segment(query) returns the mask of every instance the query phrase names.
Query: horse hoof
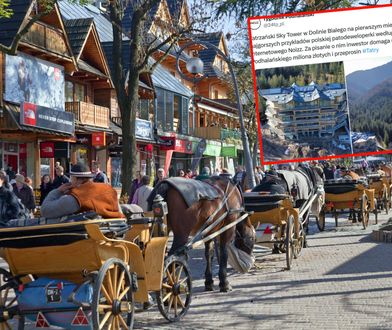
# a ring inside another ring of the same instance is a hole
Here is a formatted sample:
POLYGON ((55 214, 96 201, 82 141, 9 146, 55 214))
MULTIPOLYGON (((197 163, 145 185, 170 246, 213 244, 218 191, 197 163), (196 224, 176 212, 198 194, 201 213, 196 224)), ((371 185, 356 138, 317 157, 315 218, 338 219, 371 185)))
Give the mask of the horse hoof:
POLYGON ((228 292, 232 291, 232 289, 231 285, 226 285, 228 286, 222 287, 220 288, 220 292, 228 292))
POLYGON ((214 289, 213 285, 205 285, 205 291, 208 292, 214 291, 214 289))

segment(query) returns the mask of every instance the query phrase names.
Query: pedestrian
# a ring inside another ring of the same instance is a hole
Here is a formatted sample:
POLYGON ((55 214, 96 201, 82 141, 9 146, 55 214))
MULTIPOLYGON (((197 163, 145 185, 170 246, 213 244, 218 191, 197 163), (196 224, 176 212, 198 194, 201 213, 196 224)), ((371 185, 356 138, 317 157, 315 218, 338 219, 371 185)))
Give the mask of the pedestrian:
POLYGON ((201 172, 201 174, 194 178, 197 180, 202 180, 209 179, 210 177, 210 168, 208 167, 204 167, 201 172))
POLYGON ((330 163, 328 161, 325 165, 323 170, 324 174, 326 180, 329 180, 334 179, 334 172, 332 167, 330 163))
POLYGON ((128 204, 132 204, 132 201, 135 193, 138 188, 142 186, 141 181, 142 178, 141 173, 140 171, 136 171, 136 178, 132 181, 131 188, 129 196, 128 204))
POLYGON ((53 189, 55 189, 59 187, 63 184, 71 182, 70 181, 70 179, 66 176, 64 174, 64 168, 61 166, 57 166, 59 167, 55 168, 55 174, 56 174, 55 178, 52 183, 53 189))
POLYGON ((25 207, 28 210, 33 213, 35 209, 36 205, 35 204, 35 200, 33 191, 25 182, 25 178, 24 176, 20 174, 16 174, 15 179, 15 183, 13 187, 13 191, 18 198, 19 198, 21 202, 25 207))
POLYGON ((246 173, 242 166, 240 165, 238 165, 236 169, 236 172, 233 178, 233 181, 241 187, 242 191, 246 191, 247 187, 246 182, 246 173))
POLYGON ((108 184, 92 182, 94 175, 90 170, 88 166, 82 163, 78 163, 73 165, 70 172, 71 182, 63 184, 58 188, 52 190, 45 199, 41 207, 41 215, 46 218, 60 218, 64 216, 87 211, 93 211, 104 218, 124 218, 119 205, 117 192, 108 184))
POLYGON ((6 173, 8 177, 9 182, 10 181, 14 179, 15 179, 16 174, 13 170, 13 168, 11 164, 8 164, 7 168, 6 173))
POLYGON ((142 185, 136 191, 133 198, 132 203, 132 204, 136 204, 142 208, 144 212, 148 211, 148 204, 147 200, 150 194, 153 189, 150 185, 149 187, 150 177, 146 175, 142 177, 141 182, 142 185))
POLYGON ((47 174, 46 174, 41 178, 40 193, 40 204, 41 206, 43 202, 46 197, 51 190, 53 190, 52 180, 51 180, 49 175, 47 174))
POLYGON ((178 172, 178 177, 185 177, 185 173, 183 169, 180 169, 178 172))
POLYGON ((219 176, 221 172, 218 168, 216 168, 214 174, 213 172, 213 176, 219 176))
POLYGON ((195 179, 199 174, 198 168, 197 170, 196 168, 193 172, 192 178, 195 179))
POLYGON ((25 177, 25 181, 26 185, 32 189, 34 192, 33 187, 33 182, 31 178, 29 177, 25 177))
POLYGON ((30 218, 29 213, 24 206, 20 201, 12 190, 8 180, 8 176, 5 171, 1 170, 0 173, 0 226, 5 226, 9 220, 16 219, 24 220, 30 218))
POLYGON ((186 171, 185 178, 192 178, 193 175, 192 170, 189 169, 186 171))
POLYGON ((165 172, 163 168, 159 168, 157 171, 157 176, 155 180, 154 181, 153 187, 155 187, 158 183, 159 182, 163 181, 165 178, 165 172))
POLYGON ((102 171, 101 171, 100 167, 100 163, 99 162, 95 162, 93 165, 93 171, 92 171, 95 175, 93 179, 93 182, 104 183, 109 183, 109 181, 107 175, 102 171))

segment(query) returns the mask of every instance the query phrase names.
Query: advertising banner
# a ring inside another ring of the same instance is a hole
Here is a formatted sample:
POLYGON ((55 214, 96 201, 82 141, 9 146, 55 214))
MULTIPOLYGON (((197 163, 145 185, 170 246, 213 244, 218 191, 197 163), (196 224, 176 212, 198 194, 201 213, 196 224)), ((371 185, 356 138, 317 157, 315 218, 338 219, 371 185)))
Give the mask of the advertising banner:
POLYGON ((92 133, 92 146, 98 147, 105 146, 106 144, 106 136, 105 132, 94 132, 96 133, 92 133))
POLYGON ((160 150, 175 150, 176 140, 176 138, 175 137, 159 136, 157 140, 158 145, 160 146, 160 150))
POLYGON ((152 126, 152 122, 145 120, 143 120, 138 118, 136 119, 135 128, 135 132, 136 138, 148 140, 152 140, 153 139, 152 126))
POLYGON ((27 102, 61 111, 65 111, 64 67, 21 53, 16 56, 6 55, 5 78, 5 87, 4 100, 11 102, 18 103, 27 102))
POLYGON ((54 158, 54 142, 41 142, 40 145, 40 157, 43 158, 54 158))
POLYGON ((49 130, 59 132, 70 134, 74 134, 74 114, 69 112, 59 111, 29 103, 24 102, 21 104, 20 115, 20 124, 49 130))

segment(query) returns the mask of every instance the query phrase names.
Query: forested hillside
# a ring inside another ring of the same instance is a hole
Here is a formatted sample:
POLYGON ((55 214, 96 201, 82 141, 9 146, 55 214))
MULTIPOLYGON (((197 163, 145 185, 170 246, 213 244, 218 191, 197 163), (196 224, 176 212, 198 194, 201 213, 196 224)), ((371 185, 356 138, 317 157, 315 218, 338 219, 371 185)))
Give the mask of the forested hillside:
POLYGON ((383 142, 385 147, 389 147, 388 146, 392 137, 392 78, 389 79, 378 84, 366 93, 361 95, 361 97, 356 97, 354 101, 350 99, 350 85, 348 85, 349 89, 349 105, 351 128, 354 131, 367 132, 371 132, 375 134, 380 142, 383 142))
POLYGON ((313 81, 314 82, 321 85, 327 83, 345 83, 343 62, 335 62, 331 63, 316 64, 288 67, 276 68, 259 70, 256 72, 258 89, 265 89, 279 87, 287 87, 295 83, 300 86, 306 85, 313 81))

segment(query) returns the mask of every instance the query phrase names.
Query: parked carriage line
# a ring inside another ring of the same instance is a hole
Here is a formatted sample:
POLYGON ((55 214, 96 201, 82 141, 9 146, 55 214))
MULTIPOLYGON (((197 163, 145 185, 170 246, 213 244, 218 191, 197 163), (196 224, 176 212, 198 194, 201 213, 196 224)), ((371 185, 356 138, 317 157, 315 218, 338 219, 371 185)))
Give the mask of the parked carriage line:
POLYGON ((326 213, 332 213, 338 226, 338 215, 344 212, 349 213, 353 221, 358 221, 365 229, 368 225, 370 213, 374 213, 377 223, 377 214, 383 210, 388 213, 391 206, 391 172, 385 171, 385 175, 370 175, 360 180, 347 180, 323 181, 314 169, 300 168, 294 171, 276 171, 274 178, 283 185, 279 192, 266 190, 264 180, 250 192, 245 192, 242 199, 237 187, 226 179, 213 179, 208 183, 198 182, 187 186, 187 195, 199 195, 189 206, 177 186, 186 179, 166 180, 164 194, 166 201, 157 193, 152 201, 152 212, 146 216, 141 209, 131 205, 124 205, 122 209, 127 219, 101 219, 91 212, 69 217, 66 222, 47 224, 41 219, 42 224, 0 229, 0 245, 3 257, 9 265, 9 270, 0 269, 0 328, 11 329, 10 320, 18 319, 18 329, 24 329, 26 320, 31 320, 38 326, 57 326, 69 329, 133 329, 135 306, 149 307, 152 293, 156 296, 156 304, 162 316, 172 323, 182 319, 190 308, 192 296, 192 280, 187 262, 187 251, 205 243, 207 262, 206 290, 213 288, 212 274, 207 274, 211 267, 211 240, 216 239, 220 244, 220 289, 225 292, 231 288, 225 276, 227 260, 237 263, 235 269, 246 271, 252 266, 252 251, 254 243, 270 248, 273 253, 285 253, 287 269, 292 269, 292 258, 298 258, 306 244, 306 236, 310 215, 314 216, 320 231, 324 230, 326 213), (180 217, 184 223, 193 219, 185 236, 179 235, 180 217), (174 242, 168 254, 169 229, 174 231, 174 242), (212 187, 217 192, 212 196, 205 192, 212 187), (198 190, 204 185, 207 190, 198 190))

